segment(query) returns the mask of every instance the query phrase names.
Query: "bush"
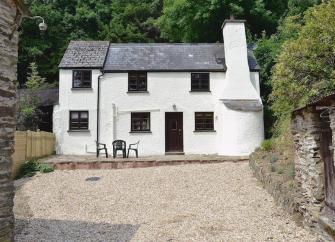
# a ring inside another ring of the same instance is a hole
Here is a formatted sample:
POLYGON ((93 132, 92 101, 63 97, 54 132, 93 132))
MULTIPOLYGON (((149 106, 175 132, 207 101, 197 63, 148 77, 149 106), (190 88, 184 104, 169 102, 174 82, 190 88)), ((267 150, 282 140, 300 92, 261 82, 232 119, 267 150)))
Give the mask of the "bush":
POLYGON ((40 163, 36 160, 32 159, 25 162, 19 169, 16 179, 19 179, 23 177, 29 177, 33 176, 38 172, 46 173, 54 171, 53 167, 47 164, 42 164, 40 163))
POLYGON ((278 161, 279 159, 277 155, 272 155, 270 161, 270 163, 274 163, 278 161))
POLYGON ((262 150, 267 151, 269 151, 273 149, 273 140, 269 139, 270 140, 264 140, 261 145, 262 150))
POLYGON ((293 161, 289 166, 288 169, 288 175, 292 178, 296 177, 295 176, 295 165, 293 161))
POLYGON ((277 172, 279 174, 284 174, 285 169, 282 167, 278 167, 277 172))

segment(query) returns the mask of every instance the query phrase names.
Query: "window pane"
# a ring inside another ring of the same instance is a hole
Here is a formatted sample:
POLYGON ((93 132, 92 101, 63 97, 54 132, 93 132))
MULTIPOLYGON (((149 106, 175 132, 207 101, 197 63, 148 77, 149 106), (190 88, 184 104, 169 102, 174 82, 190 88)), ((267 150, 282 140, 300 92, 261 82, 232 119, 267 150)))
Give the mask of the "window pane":
POLYGON ((88 128, 88 111, 71 111, 70 114, 70 130, 74 130, 78 129, 83 130, 87 130, 88 128))
POLYGON ((71 119, 78 119, 79 117, 79 116, 78 112, 71 112, 71 119))
POLYGON ((88 117, 88 113, 86 112, 81 112, 81 119, 87 119, 88 117))
POLYGON ((150 129, 150 113, 131 113, 131 130, 134 131, 149 131, 150 129))
POLYGON ((196 112, 195 115, 195 130, 213 130, 214 128, 214 123, 213 116, 214 116, 212 112, 196 112))
POLYGON ((209 73, 191 73, 191 90, 200 91, 208 91, 209 89, 209 73))
POLYGON ((90 88, 91 86, 91 71, 89 70, 74 70, 73 73, 73 88, 90 88))
POLYGON ((147 89, 147 73, 145 72, 130 72, 132 73, 128 73, 128 90, 131 91, 146 91, 147 89))

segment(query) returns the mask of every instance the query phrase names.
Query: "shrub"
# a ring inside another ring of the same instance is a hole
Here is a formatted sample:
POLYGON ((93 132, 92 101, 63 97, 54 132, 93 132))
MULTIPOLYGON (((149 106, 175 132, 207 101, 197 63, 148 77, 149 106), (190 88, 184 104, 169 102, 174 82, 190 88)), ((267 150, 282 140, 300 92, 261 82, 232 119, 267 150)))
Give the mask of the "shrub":
POLYGON ((295 176, 295 165, 293 161, 288 167, 288 175, 292 178, 296 177, 295 176))
POLYGON ((278 161, 279 159, 277 155, 272 155, 270 159, 270 163, 274 163, 278 161))
POLYGON ((277 172, 279 174, 283 174, 285 170, 283 167, 278 167, 277 172))
POLYGON ((44 173, 46 173, 54 171, 53 167, 47 164, 42 164, 40 163, 36 160, 32 159, 25 162, 19 169, 16 179, 19 179, 23 177, 30 177, 35 175, 37 171, 44 173))
POLYGON ((269 139, 270 140, 264 140, 261 145, 262 150, 267 151, 269 151, 273 149, 273 140, 269 139))
POLYGON ((275 172, 276 170, 276 165, 273 163, 271 163, 271 172, 275 172))

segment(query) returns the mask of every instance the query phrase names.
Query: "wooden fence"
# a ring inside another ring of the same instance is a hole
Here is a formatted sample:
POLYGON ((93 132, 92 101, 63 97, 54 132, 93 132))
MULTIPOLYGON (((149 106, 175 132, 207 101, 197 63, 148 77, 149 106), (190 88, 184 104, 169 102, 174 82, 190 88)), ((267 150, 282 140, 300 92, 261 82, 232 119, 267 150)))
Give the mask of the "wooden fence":
POLYGON ((53 154, 55 150, 55 134, 46 132, 39 131, 41 132, 25 131, 15 131, 15 151, 12 157, 13 159, 13 169, 12 167, 13 176, 16 176, 19 168, 25 161, 34 158, 38 158, 49 155, 53 154))

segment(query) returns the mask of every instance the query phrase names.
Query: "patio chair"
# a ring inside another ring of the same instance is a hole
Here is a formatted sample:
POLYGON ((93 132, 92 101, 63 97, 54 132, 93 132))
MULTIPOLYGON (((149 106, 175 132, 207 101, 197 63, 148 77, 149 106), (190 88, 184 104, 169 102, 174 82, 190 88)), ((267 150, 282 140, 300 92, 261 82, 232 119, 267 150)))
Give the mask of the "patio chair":
POLYGON ((130 144, 128 150, 127 154, 127 158, 129 158, 129 152, 130 150, 134 150, 136 154, 136 158, 138 158, 138 146, 140 142, 140 141, 137 142, 133 144, 130 144))
POLYGON ((123 158, 126 158, 126 142, 122 140, 116 140, 112 142, 113 146, 113 158, 116 158, 117 152, 119 150, 121 150, 123 154, 123 158))
POLYGON ((100 150, 104 150, 105 152, 106 158, 108 158, 108 153, 106 145, 107 144, 99 143, 96 141, 95 140, 96 144, 97 150, 96 156, 99 157, 100 150))

